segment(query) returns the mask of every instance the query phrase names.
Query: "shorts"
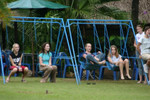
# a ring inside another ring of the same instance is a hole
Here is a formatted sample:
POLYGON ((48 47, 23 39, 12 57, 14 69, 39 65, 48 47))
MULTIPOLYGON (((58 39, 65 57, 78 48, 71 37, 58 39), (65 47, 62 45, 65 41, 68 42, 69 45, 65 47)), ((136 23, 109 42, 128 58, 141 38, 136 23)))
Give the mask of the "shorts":
POLYGON ((143 54, 141 55, 143 60, 150 60, 150 54, 143 54))
MULTIPOLYGON (((10 70, 14 70, 12 69, 17 68, 17 72, 19 72, 19 68, 15 66, 10 66, 10 70)), ((24 73, 24 68, 25 70, 26 66, 21 66, 22 70, 22 73, 24 73)))

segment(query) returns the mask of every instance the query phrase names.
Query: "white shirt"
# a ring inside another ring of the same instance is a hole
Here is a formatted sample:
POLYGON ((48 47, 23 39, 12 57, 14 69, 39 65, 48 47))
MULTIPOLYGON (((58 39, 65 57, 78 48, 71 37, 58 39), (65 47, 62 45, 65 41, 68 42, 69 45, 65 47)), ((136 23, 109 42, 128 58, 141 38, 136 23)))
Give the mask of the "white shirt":
POLYGON ((144 31, 141 35, 141 33, 137 33, 136 35, 136 39, 138 43, 140 39, 141 38, 145 35, 144 31))
POLYGON ((140 44, 141 42, 141 54, 150 54, 150 37, 148 38, 142 37, 139 41, 140 44))

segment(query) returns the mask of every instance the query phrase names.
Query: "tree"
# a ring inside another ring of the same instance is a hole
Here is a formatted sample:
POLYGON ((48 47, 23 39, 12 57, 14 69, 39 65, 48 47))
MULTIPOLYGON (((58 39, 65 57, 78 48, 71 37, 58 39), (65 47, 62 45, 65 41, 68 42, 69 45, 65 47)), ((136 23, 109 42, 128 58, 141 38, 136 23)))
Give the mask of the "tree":
POLYGON ((138 20, 139 10, 139 0, 133 0, 132 3, 132 11, 131 16, 133 23, 134 27, 138 24, 138 20))
POLYGON ((2 48, 5 48, 6 47, 6 43, 5 40, 6 42, 5 35, 5 29, 4 29, 6 24, 8 24, 10 20, 10 15, 11 17, 10 11, 6 6, 6 1, 4 0, 0 0, 0 20, 2 31, 2 35, 1 33, 2 37, 2 44, 3 42, 2 48))

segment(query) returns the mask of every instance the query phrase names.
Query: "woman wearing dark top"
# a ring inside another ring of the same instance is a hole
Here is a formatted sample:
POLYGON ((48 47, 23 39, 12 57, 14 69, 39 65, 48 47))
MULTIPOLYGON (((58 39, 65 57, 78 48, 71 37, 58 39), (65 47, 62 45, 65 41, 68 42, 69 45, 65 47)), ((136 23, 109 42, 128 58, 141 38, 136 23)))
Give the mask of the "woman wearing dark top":
POLYGON ((23 73, 22 80, 20 81, 25 82, 24 78, 26 75, 28 71, 28 68, 26 66, 22 66, 21 63, 23 54, 19 52, 19 44, 15 43, 14 45, 13 43, 13 46, 11 54, 10 53, 9 57, 11 64, 10 69, 11 71, 9 75, 6 80, 6 82, 9 82, 11 76, 16 73, 18 72, 22 72, 23 73))

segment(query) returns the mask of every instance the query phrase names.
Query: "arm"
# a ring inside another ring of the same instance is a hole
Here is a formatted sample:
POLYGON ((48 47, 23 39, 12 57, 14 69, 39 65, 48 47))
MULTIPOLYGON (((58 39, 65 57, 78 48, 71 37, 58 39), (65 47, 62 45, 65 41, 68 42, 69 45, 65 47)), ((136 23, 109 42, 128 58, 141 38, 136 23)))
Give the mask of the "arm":
POLYGON ((43 64, 42 57, 39 57, 39 62, 41 66, 46 66, 46 64, 43 64))
POLYGON ((85 57, 85 60, 87 55, 85 54, 81 55, 83 56, 84 59, 85 57))
POLYGON ((141 43, 138 43, 137 48, 137 49, 139 53, 140 54, 141 54, 141 50, 140 49, 141 43))
POLYGON ((134 47, 137 48, 136 39, 134 42, 134 47))
POLYGON ((9 56, 10 61, 12 65, 13 66, 17 66, 16 63, 15 65, 11 56, 9 56))
POLYGON ((21 66, 21 65, 23 54, 22 54, 18 65, 21 66))
POLYGON ((111 57, 108 56, 108 60, 111 64, 115 64, 116 63, 112 61, 111 57))
POLYGON ((52 60, 51 62, 52 57, 50 57, 49 61, 49 65, 52 66, 52 60))

